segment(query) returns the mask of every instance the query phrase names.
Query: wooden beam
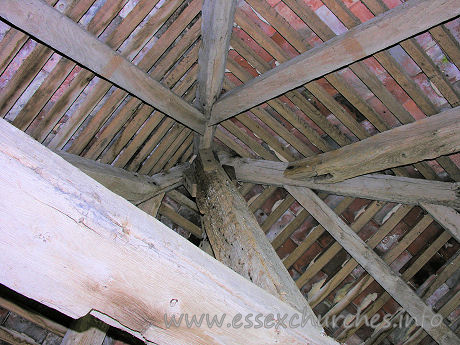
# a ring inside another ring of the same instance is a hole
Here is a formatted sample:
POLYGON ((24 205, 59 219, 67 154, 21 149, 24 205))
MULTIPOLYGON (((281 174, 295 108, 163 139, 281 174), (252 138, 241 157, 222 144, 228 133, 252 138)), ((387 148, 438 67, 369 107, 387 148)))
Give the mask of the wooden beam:
POLYGON ((159 207, 159 213, 164 216, 170 219, 171 221, 192 234, 198 238, 203 238, 203 233, 202 229, 184 217, 179 214, 171 207, 162 203, 159 207))
POLYGON ((440 345, 452 345, 460 343, 460 339, 451 331, 443 321, 438 327, 436 314, 423 301, 404 281, 400 276, 393 272, 391 268, 336 214, 312 191, 309 188, 286 186, 287 191, 318 221, 351 256, 407 311, 414 319, 419 326, 423 327, 440 345))
POLYGON ((205 116, 210 115, 210 111, 212 106, 219 96, 222 88, 225 70, 230 38, 232 31, 236 4, 236 0, 204 0, 202 8, 202 43, 199 54, 199 67, 197 96, 200 108, 203 109, 205 116))
POLYGON ((0 186, 0 284, 76 319, 91 313, 112 326, 124 329, 142 340, 163 344, 179 343, 192 344, 230 344, 243 343, 251 345, 272 343, 289 344, 338 344, 308 324, 302 325, 296 321, 299 327, 261 328, 225 327, 237 315, 251 315, 276 313, 299 316, 297 311, 209 256, 179 235, 122 198, 111 192, 57 155, 47 149, 0 118, 0 186), (164 316, 185 314, 198 316, 204 314, 221 316, 225 313, 226 317, 224 327, 188 327, 184 322, 178 327, 167 328, 164 316))
POLYGON ((216 160, 210 150, 201 150, 195 164, 198 185, 197 198, 197 205, 203 214, 202 221, 203 225, 212 247, 216 259, 265 290, 300 311, 305 310, 319 331, 323 331, 317 319, 305 298, 297 287, 261 228, 246 202, 216 160))
POLYGON ((68 328, 56 322, 29 308, 16 303, 2 297, 0 297, 0 307, 4 308, 41 327, 62 337, 66 334, 68 328))
POLYGON ((144 202, 137 205, 138 209, 139 208, 151 216, 156 218, 157 216, 158 211, 160 207, 165 194, 166 193, 162 193, 144 202))
POLYGON ((377 134, 364 140, 312 157, 290 163, 284 174, 287 177, 295 179, 313 178, 317 183, 333 183, 343 181, 350 178, 365 174, 435 158, 460 151, 460 106, 433 116, 377 134))
MULTIPOLYGON (((230 39, 233 27, 236 4, 236 0, 204 0, 202 8, 202 26, 201 30, 202 44, 200 49, 198 62, 199 66, 197 96, 196 101, 200 110, 202 110, 207 121, 209 120, 211 113, 211 109, 217 99, 220 95, 224 78, 230 39)), ((206 127, 204 135, 196 138, 195 147, 209 148, 213 140, 216 128, 214 127, 206 127)))
POLYGON ((456 0, 411 0, 354 28, 286 62, 254 79, 242 86, 236 88, 225 94, 215 105, 212 110, 211 124, 216 124, 235 115, 315 79, 334 71, 391 46, 407 38, 431 28, 460 14, 460 8, 456 0))
POLYGON ((423 210, 424 209, 446 230, 451 233, 452 236, 460 243, 460 215, 457 211, 453 209, 448 207, 440 206, 424 203, 421 204, 423 210))
POLYGON ((204 134, 204 115, 171 91, 163 86, 111 48, 83 29, 79 25, 44 2, 39 0, 5 0, 0 2, 0 17, 64 55, 134 95, 145 102, 199 133, 204 134))
POLYGON ((101 345, 105 339, 109 326, 94 317, 90 315, 86 315, 85 317, 75 320, 65 335, 60 345, 72 345, 76 344, 83 345, 101 345))
POLYGON ((190 163, 185 163, 174 167, 167 171, 150 176, 129 172, 123 169, 117 168, 110 165, 91 160, 78 156, 59 151, 58 154, 68 162, 75 166, 110 190, 136 205, 144 202, 160 194, 174 189, 183 184, 183 172, 190 167, 190 163))
POLYGON ((428 204, 442 205, 454 208, 460 209, 460 183, 452 183, 387 175, 377 174, 372 174, 360 176, 336 183, 318 183, 312 178, 298 180, 287 177, 283 174, 289 163, 245 158, 230 158, 220 154, 219 158, 223 165, 228 165, 234 168, 237 180, 243 182, 249 182, 259 184, 281 186, 285 185, 305 187, 338 195, 400 203, 417 205, 428 204))
POLYGON ((14 330, 12 330, 2 326, 0 326, 0 341, 8 342, 7 343, 7 344, 16 345, 39 345, 38 343, 33 340, 35 339, 33 339, 27 335, 14 330))

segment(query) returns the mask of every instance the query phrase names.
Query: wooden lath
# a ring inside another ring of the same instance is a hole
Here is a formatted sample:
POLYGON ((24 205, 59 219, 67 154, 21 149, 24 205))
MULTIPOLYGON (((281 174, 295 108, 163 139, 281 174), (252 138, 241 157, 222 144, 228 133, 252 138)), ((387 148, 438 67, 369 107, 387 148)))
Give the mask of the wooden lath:
MULTIPOLYGON (((42 2, 30 0, 25 11, 23 5, 15 1, 11 0, 2 7, 1 17, 66 55, 120 87, 130 92, 149 104, 161 110, 200 133, 204 133, 204 116, 196 109, 156 81, 143 71, 144 64, 134 65, 118 53, 78 26, 74 21, 42 2), (43 17, 47 20, 60 26, 59 30, 41 27, 39 21, 43 17), (72 47, 72 40, 81 41, 82 47, 72 47)), ((146 57, 151 57, 148 53, 146 57)))
MULTIPOLYGON (((346 81, 337 74, 326 77, 329 82, 333 81, 333 86, 342 91, 350 102, 365 115, 376 128, 381 131, 389 128, 378 114, 364 101, 358 96, 352 94, 353 87, 342 84, 346 81)), ((302 101, 303 97, 298 94, 287 93, 290 100, 295 102, 297 106, 301 108, 306 113, 315 121, 325 130, 327 134, 331 136, 336 142, 343 145, 350 142, 338 131, 326 121, 323 120, 321 115, 317 114, 315 108, 308 105, 308 103, 302 101)), ((263 37, 262 45, 270 52, 281 62, 286 61, 287 57, 282 57, 281 53, 277 54, 276 50, 269 48, 277 45, 272 41, 270 44, 270 38, 263 37)), ((385 104, 389 106, 389 109, 394 109, 399 102, 386 90, 385 96, 380 98, 386 99, 385 104)), ((408 120, 413 121, 413 119, 405 109, 399 106, 398 111, 398 118, 407 119, 402 123, 407 123, 408 120)), ((453 174, 458 173, 458 168, 447 159, 443 158, 443 166, 450 169, 453 174)), ((324 151, 324 145, 313 135, 305 133, 309 140, 310 140, 324 151)), ((254 30, 256 30, 258 25, 249 25, 248 21, 242 20, 241 24, 247 25, 243 29, 251 29, 254 36, 254 30)), ((352 120, 349 116, 339 116, 340 120, 347 124, 352 120)), ((251 64, 254 60, 261 59, 256 56, 248 56, 247 54, 244 56, 251 64)), ((377 81, 377 85, 372 89, 384 91, 385 87, 377 81)), ((432 172, 426 167, 419 165, 419 169, 425 168, 425 172, 434 176, 432 172)), ((335 115, 343 113, 343 108, 336 103, 335 109, 341 109, 340 113, 334 112, 335 115)), ((350 129, 357 128, 360 133, 364 131, 357 126, 355 122, 350 129)), ((294 123, 296 118, 291 116, 295 120, 289 120, 298 128, 302 128, 298 123, 294 123)), ((318 33, 328 30, 323 28, 318 31, 318 33)), ((323 92, 322 93, 326 100, 328 95, 323 92)), ((358 133, 358 137, 362 140, 363 136, 358 133)), ((262 36, 263 32, 259 32, 258 35, 262 36)), ((316 16, 313 12, 308 14, 316 16)), ((275 27, 281 27, 282 23, 275 27)), ((263 63, 259 63, 259 66, 263 66, 263 63)), ((375 76, 372 84, 375 84, 375 76)), ((309 12, 306 8, 302 10, 309 12)), ((237 11, 237 17, 240 14, 237 11)), ((264 69, 259 72, 265 72, 264 69)), ((323 26, 327 27, 323 22, 323 26)), ((238 75, 239 79, 242 76, 238 75)))
MULTIPOLYGON (((250 157, 259 156, 267 159, 266 156, 270 154, 270 151, 267 152, 266 147, 267 149, 266 143, 270 147, 274 149, 275 145, 270 145, 270 142, 274 142, 277 140, 265 135, 265 137, 253 130, 257 128, 256 126, 250 129, 253 133, 257 133, 257 137, 250 136, 248 141, 248 126, 243 127, 241 123, 238 118, 238 122, 234 122, 238 127, 233 126, 235 125, 227 126, 223 123, 223 128, 218 130, 216 135, 218 139, 224 139, 220 140, 225 144, 230 143, 229 147, 233 149, 237 149, 234 151, 243 156, 250 157), (226 139, 229 138, 227 130, 230 129, 231 137, 235 138, 234 135, 245 144, 247 145, 246 148, 241 146, 239 148, 236 144, 236 147, 233 141, 226 139)), ((375 124, 376 128, 380 130, 386 130, 390 127, 376 111, 365 101, 358 97, 352 93, 353 88, 349 87, 340 87, 347 96, 353 103, 353 105, 358 105, 360 109, 365 109, 367 117, 371 119, 373 124, 375 124)), ((232 48, 236 49, 252 66, 257 66, 259 73, 263 67, 267 68, 267 64, 265 61, 261 61, 260 57, 253 53, 251 55, 251 48, 238 46, 237 44, 232 44, 232 48)), ((248 73, 246 72, 242 72, 242 68, 237 65, 233 64, 229 64, 229 69, 233 74, 237 73, 236 76, 244 82, 250 78, 245 79, 240 77, 243 75, 248 73)), ((442 163, 445 168, 451 172, 451 176, 455 178, 458 173, 458 168, 448 159, 442 163)), ((429 166, 419 165, 420 170, 424 173, 427 178, 437 178, 436 174, 433 174, 433 170, 429 166)), ((341 136, 336 134, 341 132, 334 131, 328 124, 325 129, 324 127, 326 123, 322 123, 324 129, 328 130, 334 136, 336 140, 341 140, 341 136)), ((328 81, 332 80, 335 84, 334 86, 338 85, 337 78, 340 83, 345 80, 338 75, 335 78, 329 77, 328 81)), ((311 137, 318 145, 322 145, 321 141, 318 141, 317 136, 312 135, 306 131, 303 132, 310 134, 309 140, 311 137)), ((303 109, 308 113, 313 108, 305 104, 307 102, 302 102, 303 109)), ((257 28, 257 25, 251 25, 246 22, 242 19, 241 23, 246 23, 248 28, 251 29, 257 28)), ((393 100, 387 97, 387 102, 394 102, 389 104, 396 104, 393 100)), ((278 150, 278 154, 286 152, 284 148, 278 150)), ((234 86, 231 83, 227 82, 226 85, 231 88, 234 86)), ((283 111, 287 107, 281 108, 279 105, 277 110, 283 111)), ((377 85, 372 88, 378 91, 378 85, 377 85)), ((347 121, 347 118, 342 117, 340 120, 347 121)), ((291 119, 296 120, 296 116, 291 116, 291 119)), ((322 101, 327 101, 327 98, 323 98, 322 101)), ((362 133, 361 129, 355 127, 359 131, 362 133)), ((398 169, 399 173, 405 172, 398 169)), ((391 226, 388 230, 389 231, 393 230, 391 226)), ((289 154, 285 154, 285 157, 289 157, 289 154)), ((239 42, 236 40, 232 40, 232 42, 239 42)), ((253 118, 252 116, 248 116, 249 119, 253 118)), ((399 78, 399 82, 404 79, 399 78)), ((298 101, 300 99, 291 98, 298 101)), ((279 246, 279 241, 275 244, 279 246)), ((427 115, 431 115, 430 114, 427 110, 427 115)), ((355 132, 355 134, 359 134, 359 132, 355 132)), ((361 136, 361 138, 358 136, 359 139, 363 139, 361 136)), ((345 142, 350 144, 350 141, 345 142)), ((237 17, 239 13, 237 10, 237 17)), ((394 110, 397 108, 393 106, 394 110)), ((297 115, 297 122, 299 117, 297 115)), ((314 238, 312 242, 316 241, 314 238)), ((263 17, 267 20, 266 16, 263 17)), ((405 121, 410 119, 406 118, 405 121)), ((290 1, 286 1, 287 4, 290 1)), ((426 106, 424 109, 428 109, 426 106)), ((442 158, 443 161, 446 158, 442 158)), ((395 98, 393 99, 397 102, 395 98)), ((412 119, 409 121, 414 121, 412 119)), ((374 84, 370 85, 375 85, 375 81, 374 84)), ((340 89, 338 86, 337 89, 340 89)), ((343 113, 343 110, 340 111, 343 113)), ((271 24, 270 20, 268 20, 271 24)), ((395 71, 394 69, 391 71, 395 71)), ((353 127, 349 128, 352 129, 353 127)))
POLYGON ((450 3, 431 1, 424 3, 420 1, 411 1, 371 21, 332 40, 326 45, 317 48, 303 54, 279 66, 269 73, 262 75, 243 87, 234 90, 217 102, 213 110, 213 124, 220 122, 245 110, 321 76, 331 72, 388 47, 400 41, 449 19, 455 18, 458 14, 458 8, 454 2, 450 3), (426 26, 418 27, 415 23, 423 22, 426 26), (352 49, 348 48, 356 42, 360 42, 352 49), (427 19, 422 19, 423 14, 428 14, 427 19), (416 22, 411 18, 417 17, 416 22), (386 36, 377 37, 383 34, 386 36))
MULTIPOLYGON (((42 141, 46 139, 46 145, 55 148, 63 148, 68 141, 72 141, 71 152, 80 153, 100 129, 105 129, 102 137, 90 151, 89 156, 99 154, 111 143, 112 139, 128 121, 133 113, 142 102, 132 98, 127 106, 119 99, 114 102, 113 97, 119 95, 120 91, 115 90, 109 98, 103 96, 110 88, 110 84, 104 81, 98 81, 90 90, 88 95, 82 94, 83 102, 78 97, 84 89, 88 93, 85 88, 92 77, 90 72, 81 71, 74 79, 63 95, 51 108, 44 120, 36 116, 43 108, 25 106, 15 120, 19 122, 23 118, 24 112, 28 112, 27 118, 38 118, 26 131, 42 141), (64 118, 62 124, 61 115, 73 104, 77 99, 80 105, 68 120, 64 118), (91 115, 90 123, 85 122, 93 109, 99 110, 91 115), (113 119, 117 121, 110 121, 110 127, 106 129, 104 123, 113 119), (100 99, 104 102, 104 106, 97 106, 100 99), (81 131, 82 123, 85 128, 81 131), (55 126, 59 120, 59 127, 55 126), (77 135, 77 141, 73 140, 77 135)), ((183 84, 175 88, 180 95, 192 90, 188 90, 196 79, 196 67, 192 67, 197 60, 197 52, 199 32, 199 20, 189 28, 188 23, 195 18, 201 7, 199 1, 195 1, 195 5, 189 7, 182 1, 172 1, 159 8, 155 8, 143 23, 144 30, 140 30, 135 37, 129 39, 128 49, 132 52, 140 50, 167 21, 173 21, 177 16, 176 12, 181 10, 180 24, 165 31, 164 39, 158 42, 156 53, 161 55, 168 50, 167 54, 159 61, 154 73, 154 78, 160 80, 166 75, 164 82, 167 86, 172 87, 181 79, 183 84), (171 51, 170 46, 178 35, 182 38, 171 51), (184 53, 191 57, 182 58, 184 53)), ((119 46, 130 34, 137 24, 147 16, 153 5, 141 1, 128 15, 123 23, 109 36, 109 41, 119 46)), ((39 100, 44 103, 52 97, 45 92, 58 88, 62 80, 56 77, 66 78, 69 71, 64 68, 74 64, 63 58, 47 79, 40 85, 40 89, 36 92, 29 102, 33 104, 39 100)), ((105 18, 105 27, 109 24, 111 19, 116 16, 119 10, 116 6, 111 6, 112 18, 105 18)), ((172 153, 177 160, 188 149, 182 145, 178 145, 181 151, 172 153)), ((23 127, 24 131, 30 123, 29 119, 23 127)), ((130 139, 127 132, 123 143, 130 139)), ((90 23, 97 22, 97 14, 90 23)), ((142 116, 146 116, 147 110, 143 110, 142 116)), ((157 117, 162 118, 163 116, 157 112, 157 117)))

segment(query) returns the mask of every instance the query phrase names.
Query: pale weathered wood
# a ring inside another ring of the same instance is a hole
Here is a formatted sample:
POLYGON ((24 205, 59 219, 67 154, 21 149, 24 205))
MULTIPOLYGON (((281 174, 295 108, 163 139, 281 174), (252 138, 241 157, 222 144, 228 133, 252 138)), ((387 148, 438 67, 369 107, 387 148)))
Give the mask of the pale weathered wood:
POLYGON ((378 174, 372 174, 360 176, 336 183, 318 183, 312 178, 297 180, 282 175, 289 163, 243 158, 232 158, 219 155, 222 164, 232 166, 235 170, 237 180, 243 182, 250 182, 258 184, 281 186, 286 185, 305 187, 338 195, 408 204, 420 205, 424 203, 442 205, 460 209, 459 183, 453 183, 378 174))
POLYGON ((99 40, 93 35, 83 29, 76 23, 45 3, 39 0, 5 0, 0 3, 0 17, 13 24, 32 36, 45 43, 62 54, 71 58, 95 73, 100 75, 154 107, 164 112, 169 116, 200 133, 204 133, 204 117, 202 113, 156 81, 121 55, 99 40))
POLYGON ((275 313, 297 315, 297 311, 210 257, 179 235, 122 198, 111 192, 57 155, 45 148, 22 132, 0 119, 0 186, 0 283, 19 293, 42 303, 76 319, 91 313, 110 325, 122 328, 141 339, 162 344, 275 344, 338 344, 308 324, 285 329, 214 327, 188 327, 183 323, 178 327, 167 329, 163 315, 186 313, 190 315, 208 314, 220 316, 225 313, 227 322, 239 313, 257 315, 275 313))
POLYGON ((294 162, 290 163, 284 174, 288 177, 295 179, 312 178, 319 183, 333 183, 342 181, 356 176, 431 159, 460 151, 460 106, 433 116, 377 134, 364 140, 346 146, 339 149, 294 162))
POLYGON ((455 210, 451 208, 442 206, 435 205, 424 203, 420 205, 446 230, 451 233, 452 236, 460 243, 460 214, 455 210))
POLYGON ((288 61, 252 80, 243 86, 235 88, 218 100, 212 110, 211 124, 215 124, 308 82, 395 44, 405 39, 428 29, 442 22, 458 16, 460 12, 457 0, 411 0, 340 35, 288 61))
POLYGON ((246 202, 215 159, 211 151, 205 152, 201 149, 199 157, 195 160, 195 166, 198 184, 197 203, 203 214, 202 220, 204 228, 211 244, 215 256, 218 260, 268 292, 284 301, 300 311, 305 310, 318 329, 322 331, 317 320, 306 299, 301 293, 268 240, 246 202))
POLYGON ((442 322, 438 327, 434 322, 436 314, 423 301, 404 281, 399 275, 395 274, 389 266, 371 249, 366 245, 362 239, 311 190, 307 188, 299 187, 286 186, 287 190, 334 238, 396 301, 413 317, 417 324, 421 326, 441 345, 448 345, 460 344, 460 339, 442 322))
POLYGON ((190 163, 185 163, 174 167, 167 171, 150 176, 145 175, 141 175, 95 161, 61 151, 56 152, 67 161, 115 193, 121 196, 134 204, 138 204, 148 200, 157 195, 174 189, 183 184, 183 171, 190 167, 190 163))
POLYGON ((154 197, 137 205, 138 209, 139 208, 151 216, 156 218, 159 209, 165 194, 166 193, 162 193, 154 197))
MULTIPOLYGON (((220 95, 224 78, 230 39, 232 31, 236 4, 236 0, 204 0, 202 7, 202 19, 201 34, 202 40, 198 58, 199 71, 197 79, 198 83, 196 103, 203 112, 206 119, 209 120, 212 107, 217 99, 220 95)), ((196 135, 194 146, 197 154, 200 148, 210 148, 215 134, 216 126, 206 127, 202 136, 196 135)))
POLYGON ((206 117, 210 113, 211 107, 219 96, 222 88, 229 45, 230 37, 232 32, 236 2, 236 0, 204 0, 202 8, 202 26, 201 30, 202 40, 202 44, 199 53, 199 68, 198 79, 197 100, 206 117))
POLYGON ((101 345, 103 342, 109 327, 108 325, 104 323, 90 315, 88 315, 73 322, 73 323, 62 340, 61 345, 72 345, 76 344, 81 345, 101 345))

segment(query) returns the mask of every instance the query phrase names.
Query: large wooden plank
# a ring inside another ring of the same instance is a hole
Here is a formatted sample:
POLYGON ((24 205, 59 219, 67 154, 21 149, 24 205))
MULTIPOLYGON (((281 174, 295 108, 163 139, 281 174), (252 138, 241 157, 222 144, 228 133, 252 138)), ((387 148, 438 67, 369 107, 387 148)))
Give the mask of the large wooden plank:
POLYGON ((424 31, 447 20, 454 18, 460 14, 460 8, 456 0, 411 0, 340 35, 288 61, 252 80, 243 86, 235 88, 223 96, 212 109, 211 124, 215 124, 308 82, 320 77, 393 45, 407 38, 424 31))
POLYGON ((245 158, 237 158, 220 155, 221 164, 232 166, 235 170, 236 177, 239 181, 259 184, 280 186, 287 185, 305 187, 338 195, 416 205, 427 204, 435 204, 460 209, 459 183, 452 183, 379 174, 372 174, 360 176, 336 183, 318 183, 313 178, 295 179, 284 176, 284 172, 289 163, 245 158))
POLYGON ((0 163, 2 167, 0 199, 0 283, 23 295, 38 301, 76 319, 91 313, 110 325, 125 329, 141 339, 162 344, 276 344, 338 344, 308 324, 288 328, 226 327, 235 315, 247 316, 261 314, 270 317, 270 313, 302 316, 297 311, 209 256, 179 235, 122 198, 113 193, 5 121, 0 119, 0 163), (163 315, 182 314, 194 315, 226 316, 224 327, 187 327, 184 322, 178 327, 167 328, 163 315))
POLYGON ((294 162, 290 163, 285 172, 285 176, 295 179, 314 178, 317 183, 333 183, 338 182, 361 175, 435 158, 460 151, 460 106, 433 116, 383 132, 361 141, 346 146, 339 149, 294 162))
POLYGON ((18 27, 22 30, 53 48, 62 54, 67 56, 125 90, 133 94, 152 106, 164 112, 169 116, 200 133, 204 133, 204 117, 202 113, 156 81, 121 55, 99 40, 70 19, 40 0, 5 0, 0 3, 0 17, 18 27), (54 23, 48 26, 47 23, 54 23))
POLYGON ((450 345, 459 344, 460 340, 447 326, 444 322, 438 325, 438 318, 429 306, 425 304, 421 298, 409 287, 399 275, 395 274, 392 270, 362 239, 311 190, 307 188, 299 187, 286 186, 286 188, 296 199, 334 238, 405 310, 413 317, 417 324, 424 328, 440 345, 450 345))
POLYGON ((115 193, 121 196, 134 204, 139 204, 167 191, 172 190, 183 184, 183 172, 190 167, 190 163, 185 163, 177 166, 167 171, 150 176, 145 175, 141 175, 118 168, 61 151, 56 152, 67 161, 115 193))
POLYGON ((306 299, 299 290, 278 256, 252 212, 245 201, 217 161, 210 150, 201 150, 195 165, 198 186, 197 195, 197 204, 203 214, 202 221, 216 258, 221 262, 268 292, 282 300, 298 310, 307 312, 313 324, 319 331, 323 331, 317 320, 306 299))

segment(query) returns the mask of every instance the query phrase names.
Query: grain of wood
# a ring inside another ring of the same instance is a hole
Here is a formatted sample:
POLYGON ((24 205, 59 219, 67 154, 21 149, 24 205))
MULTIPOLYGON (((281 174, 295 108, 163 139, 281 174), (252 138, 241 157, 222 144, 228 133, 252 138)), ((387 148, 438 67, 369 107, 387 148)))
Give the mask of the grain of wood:
POLYGON ((400 203, 416 205, 431 204, 442 205, 460 209, 460 197, 458 193, 459 187, 458 183, 443 182, 388 175, 372 174, 355 177, 338 183, 316 183, 313 178, 299 179, 293 179, 283 176, 284 172, 289 163, 245 158, 233 158, 220 154, 223 164, 232 166, 235 170, 236 176, 239 181, 266 185, 279 186, 287 185, 305 187, 338 195, 400 203))
POLYGON ((418 162, 460 151, 460 106, 428 118, 381 133, 364 140, 348 145, 337 150, 328 152, 290 164, 283 175, 296 179, 314 177, 317 183, 333 183, 343 181, 350 178, 369 173, 418 162))
POLYGON ((204 117, 200 112, 144 73, 140 68, 133 65, 119 54, 87 32, 80 28, 77 24, 50 7, 37 0, 27 0, 27 6, 21 1, 10 0, 1 3, 0 16, 20 27, 64 54, 74 59, 91 70, 103 76, 115 84, 127 90, 151 105, 184 123, 199 132, 204 132, 204 117), (50 30, 49 26, 40 25, 42 17, 46 17, 51 21, 56 23, 58 30, 50 30), (82 43, 77 49, 73 44, 76 40, 82 43))
MULTIPOLYGON (((223 263, 254 283, 298 310, 302 310, 313 320, 317 320, 303 295, 300 292, 266 237, 253 214, 242 197, 213 156, 211 151, 201 150, 196 165, 197 182, 199 182, 197 194, 197 204, 203 215, 203 224, 216 258, 223 263)), ((321 327, 316 329, 321 332, 321 327)))
POLYGON ((416 320, 417 324, 422 326, 439 344, 448 344, 452 345, 460 343, 460 339, 443 323, 436 327, 433 322, 435 314, 415 293, 404 281, 401 277, 395 274, 387 264, 360 239, 358 235, 353 232, 317 195, 307 188, 295 187, 285 187, 307 211, 326 228, 336 241, 340 243, 349 254, 353 256, 368 273, 416 320))
POLYGON ((125 329, 144 341, 193 344, 214 343, 223 344, 244 342, 249 345, 265 343, 314 344, 338 344, 309 325, 303 327, 275 330, 191 327, 183 326, 168 330, 163 320, 164 314, 185 313, 198 315, 205 313, 220 315, 225 312, 230 318, 238 313, 267 315, 272 311, 292 315, 297 311, 216 261, 164 225, 100 185, 71 165, 4 121, 0 119, 0 160, 2 165, 0 208, 4 217, 0 218, 1 238, 0 282, 27 297, 37 300, 73 318, 80 318, 92 311, 112 326, 125 329), (91 265, 87 264, 91 256, 91 265))

